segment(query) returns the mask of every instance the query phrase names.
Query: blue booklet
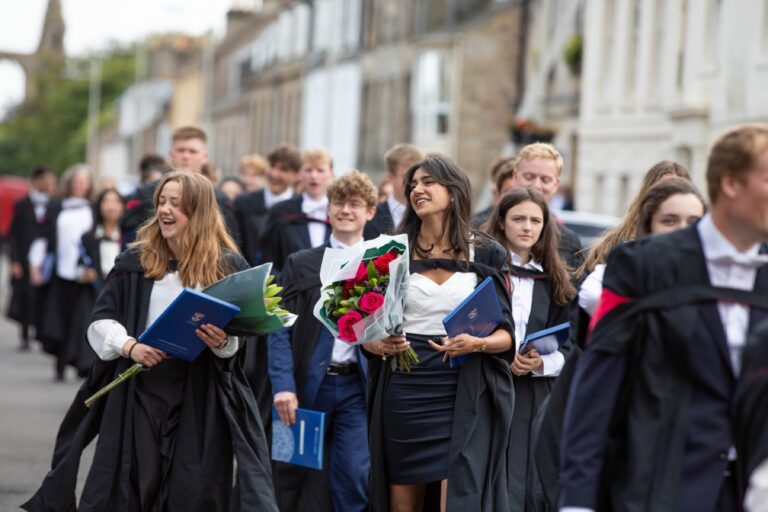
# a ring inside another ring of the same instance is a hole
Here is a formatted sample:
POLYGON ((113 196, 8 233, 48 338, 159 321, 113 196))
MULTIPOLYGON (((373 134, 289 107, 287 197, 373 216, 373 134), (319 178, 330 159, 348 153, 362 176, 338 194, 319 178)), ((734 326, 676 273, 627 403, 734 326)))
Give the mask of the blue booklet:
MULTIPOLYGON (((498 297, 492 277, 489 276, 460 304, 443 319, 443 324, 449 337, 454 337, 464 333, 478 337, 484 337, 492 333, 503 319, 498 297)), ((451 367, 462 364, 470 354, 451 358, 451 367)))
POLYGON ((279 461, 320 470, 323 469, 323 451, 325 432, 325 413, 300 408, 296 409, 296 422, 292 425, 285 425, 280 419, 275 406, 272 410, 272 460, 279 461))
POLYGON ((203 324, 210 324, 223 328, 240 311, 239 307, 192 289, 186 287, 161 314, 139 337, 138 341, 164 351, 170 356, 176 357, 188 361, 193 361, 207 345, 194 333, 203 324))
POLYGON ((547 355, 554 352, 564 345, 569 335, 570 323, 566 322, 549 328, 526 335, 518 350, 519 354, 524 354, 535 348, 540 355, 547 355))

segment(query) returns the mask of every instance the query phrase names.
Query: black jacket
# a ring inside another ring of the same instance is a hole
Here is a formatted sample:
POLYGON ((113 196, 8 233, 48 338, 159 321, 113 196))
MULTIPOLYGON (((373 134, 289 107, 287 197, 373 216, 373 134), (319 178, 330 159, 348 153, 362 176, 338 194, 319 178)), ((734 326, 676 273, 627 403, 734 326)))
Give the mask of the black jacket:
MULTIPOLYGON (((681 305, 600 321, 577 365, 565 414, 561 505, 611 510, 695 511, 712 509, 716 504, 728 459, 728 450, 734 444, 733 413, 736 380, 716 302, 684 301, 681 305)), ((603 297, 637 299, 660 293, 673 298, 676 287, 709 287, 709 277, 696 226, 673 233, 634 241, 615 249, 608 260, 603 297)), ((758 271, 754 291, 768 291, 768 269, 758 271)), ((768 315, 762 310, 752 307, 750 317, 751 328, 768 315)))
POLYGON ((269 213, 265 230, 261 240, 261 245, 263 253, 263 261, 274 263, 273 271, 280 271, 290 255, 298 251, 313 248, 309 232, 309 224, 313 222, 322 222, 326 227, 325 243, 329 240, 331 229, 327 223, 308 218, 302 211, 302 195, 278 203, 273 206, 269 213))
POLYGON ((386 235, 390 235, 395 228, 393 218, 388 204, 386 201, 377 205, 374 218, 367 222, 364 229, 364 240, 372 240, 383 234, 386 235))
POLYGON ((265 228, 269 211, 266 205, 264 189, 240 195, 236 198, 234 204, 234 210, 240 236, 240 245, 242 253, 251 266, 256 266, 263 263, 260 240, 265 228))

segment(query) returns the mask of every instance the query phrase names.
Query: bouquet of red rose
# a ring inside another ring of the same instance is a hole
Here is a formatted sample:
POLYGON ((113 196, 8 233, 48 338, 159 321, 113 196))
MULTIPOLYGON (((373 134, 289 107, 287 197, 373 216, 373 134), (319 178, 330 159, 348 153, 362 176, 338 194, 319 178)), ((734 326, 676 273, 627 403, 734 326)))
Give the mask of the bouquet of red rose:
MULTIPOLYGON (((322 287, 321 296, 314 309, 314 314, 331 332, 335 337, 350 344, 370 343, 402 332, 403 312, 409 269, 408 241, 406 235, 388 236, 383 235, 373 240, 365 242, 359 246, 347 249, 326 249, 320 272, 322 287)), ((410 348, 392 359, 391 365, 407 371, 414 364, 418 363, 418 355, 410 348)))

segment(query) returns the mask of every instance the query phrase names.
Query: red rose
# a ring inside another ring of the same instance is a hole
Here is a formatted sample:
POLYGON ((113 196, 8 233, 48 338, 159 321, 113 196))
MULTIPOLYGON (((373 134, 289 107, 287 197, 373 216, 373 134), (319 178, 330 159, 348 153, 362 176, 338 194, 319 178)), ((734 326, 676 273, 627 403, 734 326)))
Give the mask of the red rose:
POLYGON ((361 283, 366 282, 368 277, 367 269, 367 265, 365 262, 361 262, 356 274, 355 279, 356 282, 361 283))
POLYGON ((374 312, 382 306, 385 300, 384 296, 378 293, 374 292, 368 292, 361 296, 358 305, 361 310, 366 313, 370 314, 374 312))
POLYGON ((349 298, 351 294, 351 291, 355 288, 355 284, 354 280, 349 280, 345 281, 342 287, 342 294, 343 294, 345 298, 349 298))
POLYGON ((353 326, 362 319, 362 315, 356 311, 351 311, 340 317, 337 324, 339 332, 339 338, 345 341, 353 342, 357 341, 357 337, 353 329, 353 326))
POLYGON ((397 253, 389 252, 385 254, 374 259, 373 263, 376 270, 379 275, 385 275, 389 273, 389 264, 398 257, 397 253))

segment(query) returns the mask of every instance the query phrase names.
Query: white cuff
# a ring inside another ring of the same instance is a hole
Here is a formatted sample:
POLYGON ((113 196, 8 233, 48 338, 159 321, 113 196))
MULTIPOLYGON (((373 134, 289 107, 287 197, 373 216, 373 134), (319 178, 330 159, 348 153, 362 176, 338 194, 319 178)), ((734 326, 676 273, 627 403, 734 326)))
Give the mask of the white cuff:
POLYGON ((36 238, 32 243, 28 251, 28 261, 30 266, 38 267, 38 268, 42 266, 45 259, 46 254, 47 250, 47 240, 44 238, 36 238))
POLYGON ((592 509, 580 507, 563 507, 559 509, 559 512, 596 512, 592 509))
POLYGON ((536 370, 532 370, 532 375, 536 377, 555 377, 559 375, 564 365, 564 355, 558 349, 556 351, 546 355, 541 355, 542 363, 543 363, 541 369, 536 370))
POLYGON ((212 352, 219 358, 230 358, 236 353, 239 348, 239 338, 236 336, 228 336, 224 347, 220 349, 216 349, 212 348, 212 352))
POLYGON ((766 459, 752 472, 744 503, 745 510, 748 512, 764 512, 768 511, 768 459, 766 459))
POLYGON ((106 319, 96 321, 90 324, 87 331, 87 337, 90 344, 99 358, 106 361, 117 359, 123 355, 122 350, 125 343, 133 337, 128 335, 125 327, 115 320, 106 319))

